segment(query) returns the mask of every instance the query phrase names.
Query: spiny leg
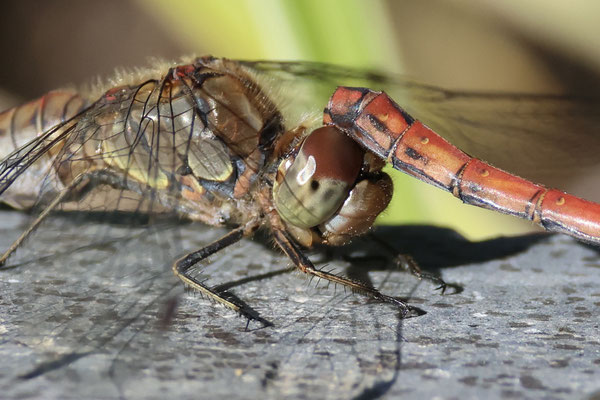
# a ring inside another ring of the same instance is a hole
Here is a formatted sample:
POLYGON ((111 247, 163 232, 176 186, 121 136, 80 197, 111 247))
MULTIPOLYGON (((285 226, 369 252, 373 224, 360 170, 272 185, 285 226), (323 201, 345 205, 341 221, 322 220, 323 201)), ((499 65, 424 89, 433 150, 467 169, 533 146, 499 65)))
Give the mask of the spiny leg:
POLYGON ((249 320, 253 319, 270 324, 262 318, 258 316, 256 312, 243 305, 238 303, 233 299, 227 299, 216 291, 194 277, 188 274, 191 267, 217 252, 241 240, 249 230, 253 230, 252 227, 256 224, 252 223, 247 225, 239 227, 199 250, 182 257, 173 264, 172 269, 174 274, 187 285, 212 299, 236 312, 241 314, 249 320))
POLYGON ((398 254, 396 250, 385 241, 374 234, 370 234, 368 237, 386 250, 390 254, 393 256, 393 261, 396 266, 405 271, 407 271, 420 280, 427 280, 439 286, 436 289, 440 290, 443 295, 449 286, 457 290, 459 289, 456 285, 447 283, 441 278, 432 274, 423 271, 419 265, 413 257, 407 254, 398 254))
POLYGON ((437 285, 436 290, 440 290, 443 295, 449 285, 441 278, 426 272, 423 272, 419 265, 412 256, 405 254, 399 254, 394 257, 393 262, 401 269, 409 272, 414 276, 420 280, 427 280, 437 285))
POLYGON ((274 230, 274 237, 276 242, 291 260, 298 269, 307 274, 321 278, 337 284, 340 284, 353 290, 367 295, 377 300, 383 301, 395 305, 400 309, 402 318, 421 315, 425 312, 403 301, 387 295, 383 294, 373 287, 365 285, 364 283, 336 275, 330 272, 320 270, 316 269, 310 260, 305 256, 294 242, 284 231, 278 230, 274 230))

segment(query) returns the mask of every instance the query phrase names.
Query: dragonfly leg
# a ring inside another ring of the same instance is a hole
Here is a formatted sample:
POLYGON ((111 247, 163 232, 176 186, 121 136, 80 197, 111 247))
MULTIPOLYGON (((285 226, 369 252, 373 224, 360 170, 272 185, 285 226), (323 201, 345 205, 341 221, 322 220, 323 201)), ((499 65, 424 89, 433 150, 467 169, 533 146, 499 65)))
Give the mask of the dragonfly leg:
POLYGON ((445 282, 442 278, 424 271, 421 268, 414 258, 407 254, 398 254, 396 250, 385 241, 381 239, 375 234, 370 234, 369 238, 385 249, 393 257, 393 261, 396 266, 404 271, 407 271, 420 280, 426 280, 438 286, 436 289, 440 290, 443 295, 446 291, 448 287, 450 287, 458 291, 461 289, 455 284, 445 282))
POLYGON ((365 294, 375 299, 395 305, 400 309, 402 318, 416 316, 424 314, 424 311, 410 305, 406 302, 397 298, 383 294, 373 287, 352 279, 336 275, 330 272, 317 269, 313 264, 302 252, 292 239, 283 230, 274 230, 274 237, 277 244, 292 261, 297 268, 306 274, 327 280, 337 284, 340 284, 351 289, 351 290, 365 294))
POLYGON ((104 184, 119 188, 124 188, 121 183, 122 179, 111 173, 99 170, 84 173, 76 177, 69 185, 62 189, 58 195, 51 201, 29 226, 11 245, 0 257, 0 266, 3 265, 12 254, 43 221, 52 211, 64 201, 74 201, 85 196, 94 185, 104 184))
POLYGON ((89 176, 89 174, 83 174, 75 179, 59 193, 34 221, 11 245, 0 257, 0 266, 3 265, 10 256, 23 242, 41 223, 68 195, 70 195, 72 190, 80 184, 83 180, 89 176))
POLYGON ((449 285, 441 278, 431 274, 423 271, 419 265, 412 256, 405 254, 399 254, 394 257, 394 262, 399 268, 403 270, 408 271, 419 280, 427 280, 439 286, 435 288, 440 290, 443 295, 449 285))
POLYGON ((237 242, 243 238, 256 224, 253 222, 250 224, 242 226, 235 229, 213 242, 206 246, 177 260, 172 266, 172 270, 175 275, 188 286, 198 291, 221 304, 251 320, 265 321, 256 312, 241 304, 233 298, 225 298, 224 293, 220 293, 215 289, 210 287, 195 277, 189 274, 191 267, 217 252, 237 242))
POLYGON ((69 192, 69 188, 65 188, 43 211, 35 220, 11 245, 0 257, 0 266, 3 265, 10 256, 23 242, 40 224, 51 211, 67 196, 69 192))

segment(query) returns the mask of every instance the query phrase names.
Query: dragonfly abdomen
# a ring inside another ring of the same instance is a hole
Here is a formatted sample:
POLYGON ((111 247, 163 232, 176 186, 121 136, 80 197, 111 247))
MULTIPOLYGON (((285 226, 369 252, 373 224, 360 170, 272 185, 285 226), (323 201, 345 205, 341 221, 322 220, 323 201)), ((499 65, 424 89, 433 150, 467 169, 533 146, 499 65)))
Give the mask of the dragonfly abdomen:
MULTIPOLYGON (((73 117, 86 106, 86 101, 74 91, 60 90, 50 92, 37 99, 22 105, 12 108, 0 113, 0 159, 5 157, 39 136, 73 117)), ((40 187, 47 178, 54 157, 57 152, 49 151, 24 172, 24 177, 7 189, 2 195, 2 201, 17 209, 29 209, 38 198, 40 187)))
POLYGON ((22 105, 12 108, 0 113, 0 157, 3 157, 22 146, 36 137, 63 122, 74 116, 84 108, 85 102, 83 98, 78 94, 72 91, 52 91, 37 99, 22 105))
POLYGON ((600 205, 554 189, 550 189, 494 167, 484 161, 471 157, 444 139, 418 120, 414 119, 383 92, 376 92, 363 88, 338 87, 325 111, 324 122, 338 126, 369 150, 391 163, 396 169, 450 192, 465 203, 530 220, 550 231, 565 233, 587 242, 600 244, 600 205))

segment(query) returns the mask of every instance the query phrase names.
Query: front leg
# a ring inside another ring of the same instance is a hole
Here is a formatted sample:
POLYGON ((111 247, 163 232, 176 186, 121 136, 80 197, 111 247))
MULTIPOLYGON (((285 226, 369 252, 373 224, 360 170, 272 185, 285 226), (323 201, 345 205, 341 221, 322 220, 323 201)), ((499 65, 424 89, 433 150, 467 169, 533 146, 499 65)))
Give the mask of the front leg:
POLYGON ((80 174, 56 195, 54 199, 51 201, 28 227, 11 245, 0 257, 0 266, 4 264, 7 260, 34 230, 43 222, 46 217, 62 203, 68 201, 76 201, 86 196, 88 192, 98 185, 106 185, 123 190, 127 188, 122 178, 112 172, 101 170, 96 170, 80 174))
POLYGON ((401 317, 404 318, 416 316, 424 314, 424 311, 410 305, 402 300, 383 294, 373 287, 358 281, 336 275, 330 272, 318 270, 308 258, 302 252, 294 241, 289 236, 284 230, 273 229, 273 233, 275 241, 284 252, 292 261, 299 270, 309 275, 318 277, 349 288, 354 291, 367 295, 375 299, 395 305, 400 309, 401 317))
POLYGON ((270 325, 270 323, 262 318, 254 311, 231 296, 226 297, 226 293, 210 287, 195 277, 189 274, 190 269, 195 265, 217 252, 237 242, 250 233, 253 232, 258 225, 254 220, 246 225, 238 227, 225 235, 206 246, 177 260, 172 266, 172 270, 175 275, 188 286, 207 296, 211 299, 242 315, 249 320, 257 320, 266 325, 270 325))

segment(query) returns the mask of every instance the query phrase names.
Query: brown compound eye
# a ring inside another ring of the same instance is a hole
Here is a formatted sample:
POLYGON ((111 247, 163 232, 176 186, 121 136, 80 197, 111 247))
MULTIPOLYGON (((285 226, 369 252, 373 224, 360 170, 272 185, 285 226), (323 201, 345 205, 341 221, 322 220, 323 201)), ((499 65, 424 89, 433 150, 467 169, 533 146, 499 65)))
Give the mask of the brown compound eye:
POLYGON ((283 219, 290 224, 303 228, 308 228, 316 226, 325 221, 339 209, 348 196, 350 191, 355 183, 363 162, 364 152, 355 141, 333 126, 327 126, 316 129, 307 136, 294 160, 290 162, 286 158, 281 162, 278 173, 284 179, 276 181, 273 187, 273 196, 276 208, 283 219))
POLYGON ((328 220, 319 226, 322 242, 332 245, 341 245, 350 241, 353 237, 361 235, 368 231, 373 224, 377 216, 387 207, 392 197, 393 191, 393 184, 391 179, 386 173, 381 173, 366 178, 357 183, 352 189, 342 207, 328 220))

